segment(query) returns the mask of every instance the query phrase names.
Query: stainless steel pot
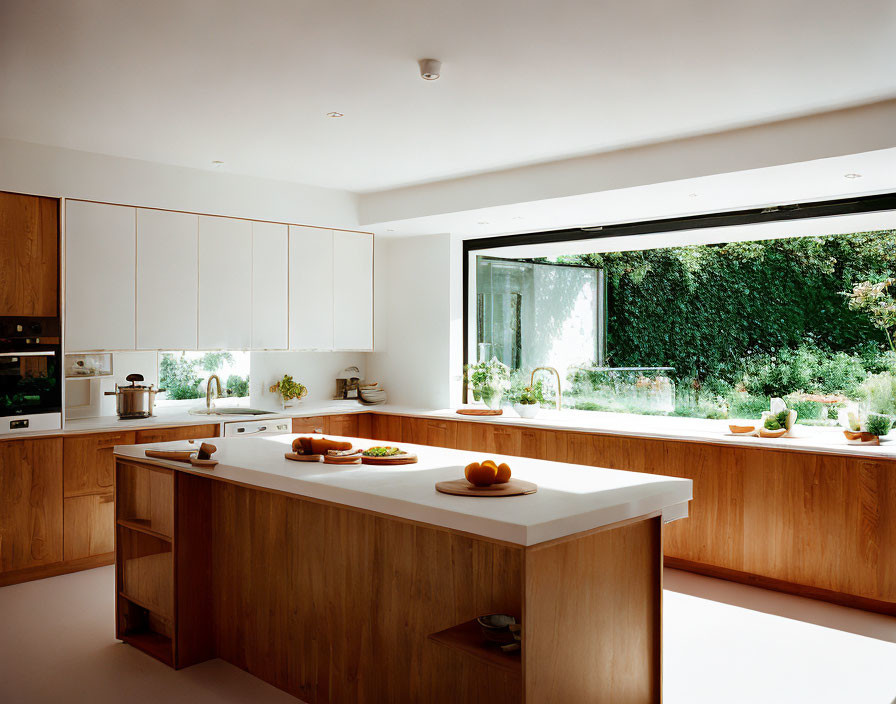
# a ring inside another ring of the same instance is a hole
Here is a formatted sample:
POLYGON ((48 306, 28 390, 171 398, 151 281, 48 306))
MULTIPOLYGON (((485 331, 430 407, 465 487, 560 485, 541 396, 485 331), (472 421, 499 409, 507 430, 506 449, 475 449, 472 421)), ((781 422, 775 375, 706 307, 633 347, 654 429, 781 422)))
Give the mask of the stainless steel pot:
POLYGON ((153 411, 155 395, 159 392, 165 391, 165 389, 154 389, 152 383, 148 386, 136 384, 140 381, 144 381, 144 377, 139 374, 130 374, 125 378, 132 384, 128 386, 116 386, 115 391, 108 391, 104 394, 117 396, 116 405, 119 419, 129 419, 146 418, 153 415, 153 411))

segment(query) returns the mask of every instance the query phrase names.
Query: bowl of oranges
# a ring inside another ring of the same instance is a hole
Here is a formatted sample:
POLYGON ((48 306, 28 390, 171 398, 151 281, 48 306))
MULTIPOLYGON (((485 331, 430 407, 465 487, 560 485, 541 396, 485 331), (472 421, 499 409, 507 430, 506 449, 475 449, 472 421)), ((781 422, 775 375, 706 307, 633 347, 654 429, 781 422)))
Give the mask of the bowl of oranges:
POLYGON ((491 459, 487 459, 482 462, 472 462, 465 467, 464 472, 466 480, 472 485, 476 487, 487 487, 498 484, 505 484, 511 479, 511 471, 509 465, 503 462, 499 464, 491 459))

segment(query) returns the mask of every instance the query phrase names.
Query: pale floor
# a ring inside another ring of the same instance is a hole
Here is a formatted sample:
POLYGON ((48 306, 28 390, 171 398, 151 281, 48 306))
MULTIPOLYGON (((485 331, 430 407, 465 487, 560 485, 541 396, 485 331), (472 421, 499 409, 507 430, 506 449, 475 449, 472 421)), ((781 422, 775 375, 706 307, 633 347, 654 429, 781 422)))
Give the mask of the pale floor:
MULTIPOLYGON (((666 569, 664 603, 664 701, 668 704, 810 703, 815 704, 896 704, 896 619, 666 569)), ((114 639, 112 631, 113 601, 113 568, 106 567, 0 589, 0 701, 4 704, 56 702, 190 703, 252 702, 256 704, 296 704, 298 700, 217 659, 177 672, 114 639)))

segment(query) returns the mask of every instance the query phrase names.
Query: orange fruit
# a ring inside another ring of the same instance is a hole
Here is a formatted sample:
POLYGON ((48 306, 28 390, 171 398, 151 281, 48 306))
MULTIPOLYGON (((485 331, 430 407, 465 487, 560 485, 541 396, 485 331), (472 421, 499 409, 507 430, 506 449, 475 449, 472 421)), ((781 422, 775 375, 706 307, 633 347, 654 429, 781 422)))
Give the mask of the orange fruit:
POLYGON ((497 469, 493 463, 490 464, 474 462, 465 467, 465 476, 468 482, 476 486, 489 486, 494 483, 497 473, 497 469))
POLYGON ((487 466, 485 465, 492 467, 497 471, 498 467, 494 460, 490 459, 481 462, 482 466, 487 466))
POLYGON ((497 468, 497 473, 496 478, 494 483, 499 484, 507 483, 511 476, 511 469, 507 463, 501 463, 497 468))

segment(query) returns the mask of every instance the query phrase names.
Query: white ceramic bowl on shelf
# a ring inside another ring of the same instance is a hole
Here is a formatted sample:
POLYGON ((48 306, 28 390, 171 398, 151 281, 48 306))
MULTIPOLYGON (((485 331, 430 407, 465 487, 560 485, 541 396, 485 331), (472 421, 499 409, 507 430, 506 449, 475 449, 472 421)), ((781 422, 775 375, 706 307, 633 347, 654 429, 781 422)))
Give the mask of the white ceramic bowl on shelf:
POLYGON ((523 418, 530 419, 534 418, 538 414, 539 408, 539 404, 526 404, 516 403, 512 406, 519 416, 523 418))

